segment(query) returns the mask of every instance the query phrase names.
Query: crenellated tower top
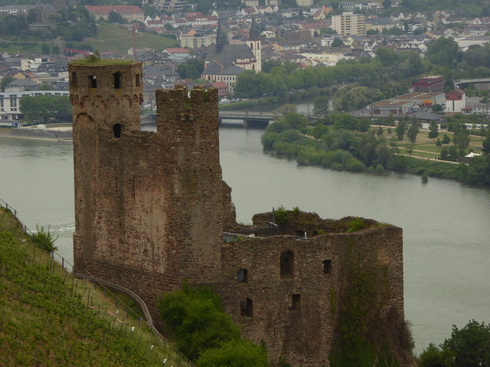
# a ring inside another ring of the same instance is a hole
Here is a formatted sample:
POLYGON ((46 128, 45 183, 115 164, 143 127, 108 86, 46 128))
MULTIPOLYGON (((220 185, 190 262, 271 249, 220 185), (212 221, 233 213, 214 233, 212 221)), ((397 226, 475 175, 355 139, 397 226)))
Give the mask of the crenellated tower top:
POLYGON ((140 105, 143 99, 142 63, 123 60, 98 60, 94 62, 83 60, 69 64, 70 89, 70 99, 73 106, 75 124, 78 117, 82 114, 88 115, 89 118, 97 123, 99 128, 113 128, 117 125, 119 129, 138 130, 140 122, 140 105))

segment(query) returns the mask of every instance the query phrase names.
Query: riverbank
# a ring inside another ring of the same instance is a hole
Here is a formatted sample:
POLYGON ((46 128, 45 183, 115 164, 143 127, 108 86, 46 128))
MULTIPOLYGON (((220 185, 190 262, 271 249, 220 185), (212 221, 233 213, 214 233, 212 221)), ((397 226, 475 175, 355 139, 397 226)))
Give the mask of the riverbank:
POLYGON ((71 127, 53 127, 51 128, 42 129, 34 128, 0 128, 0 137, 4 137, 22 139, 42 140, 49 141, 72 142, 72 134, 71 127))

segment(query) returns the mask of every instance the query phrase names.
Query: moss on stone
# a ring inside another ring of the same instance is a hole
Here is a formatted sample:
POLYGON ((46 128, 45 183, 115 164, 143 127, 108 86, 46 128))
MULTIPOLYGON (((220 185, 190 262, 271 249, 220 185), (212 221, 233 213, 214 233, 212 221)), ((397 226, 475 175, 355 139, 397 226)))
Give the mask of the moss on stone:
POLYGON ((134 60, 126 59, 108 59, 92 58, 91 60, 90 56, 88 57, 83 59, 75 60, 71 62, 70 61, 70 65, 77 66, 101 66, 122 65, 129 65, 135 63, 135 61, 134 60))

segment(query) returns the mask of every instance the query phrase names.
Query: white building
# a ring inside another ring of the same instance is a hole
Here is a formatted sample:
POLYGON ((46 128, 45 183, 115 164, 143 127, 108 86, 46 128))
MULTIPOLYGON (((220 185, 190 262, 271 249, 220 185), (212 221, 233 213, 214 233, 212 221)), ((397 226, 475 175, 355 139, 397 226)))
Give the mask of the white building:
POLYGON ((51 90, 45 91, 38 90, 34 91, 12 92, 0 92, 0 122, 3 123, 9 122, 10 123, 16 122, 22 119, 22 114, 20 110, 20 99, 24 96, 52 95, 57 96, 68 96, 70 92, 66 91, 59 91, 51 90))
POLYGON ((296 0, 296 4, 300 7, 311 7, 313 5, 314 1, 312 0, 296 0))
POLYGON ((355 14, 351 12, 343 12, 342 15, 332 15, 332 24, 331 28, 335 30, 339 35, 366 35, 365 14, 355 14))
POLYGON ((21 70, 26 71, 37 71, 40 65, 45 64, 49 62, 49 58, 44 58, 24 59, 25 58, 21 59, 21 70))
POLYGON ((445 100, 445 112, 449 114, 460 113, 465 109, 466 105, 466 98, 465 91, 457 88, 446 93, 445 100))

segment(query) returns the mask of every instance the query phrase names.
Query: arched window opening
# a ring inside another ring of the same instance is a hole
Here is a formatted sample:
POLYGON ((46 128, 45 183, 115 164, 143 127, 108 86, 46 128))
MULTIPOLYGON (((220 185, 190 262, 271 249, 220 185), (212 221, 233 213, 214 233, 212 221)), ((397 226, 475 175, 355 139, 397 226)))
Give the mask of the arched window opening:
POLYGON ((115 138, 120 138, 121 136, 122 129, 122 125, 118 123, 117 122, 114 126, 113 124, 113 133, 115 138))
POLYGON ((140 85, 140 74, 136 74, 135 79, 135 83, 136 87, 139 87, 140 85))
POLYGON ((92 75, 88 76, 89 89, 90 88, 97 88, 97 79, 95 75, 92 75))
POLYGON ((246 300, 241 301, 240 305, 241 311, 241 316, 244 317, 253 317, 253 300, 249 298, 244 299, 246 300))
POLYGON ((242 268, 238 270, 237 275, 237 281, 240 283, 247 283, 248 281, 248 270, 244 268, 242 268))
POLYGON ((280 256, 280 275, 282 279, 289 279, 293 278, 294 274, 294 256, 293 252, 288 250, 289 251, 282 252, 280 256))
POLYGON ((254 48, 253 46, 254 46, 252 42, 250 45, 251 50, 255 49, 254 48))
POLYGON ((121 89, 122 87, 122 74, 120 72, 116 72, 115 74, 114 72, 114 89, 121 89))

